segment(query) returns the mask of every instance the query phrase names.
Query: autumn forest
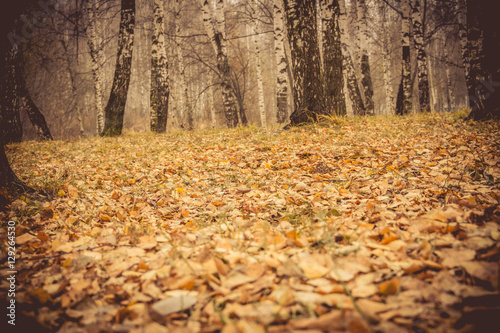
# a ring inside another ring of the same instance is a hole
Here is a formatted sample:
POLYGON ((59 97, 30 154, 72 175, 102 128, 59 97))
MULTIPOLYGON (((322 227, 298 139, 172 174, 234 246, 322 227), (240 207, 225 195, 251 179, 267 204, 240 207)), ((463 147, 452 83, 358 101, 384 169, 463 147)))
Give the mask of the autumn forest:
POLYGON ((1 332, 245 332, 497 332, 500 309, 500 73, 498 25, 495 8, 485 0, 20 0, 5 5, 0 20, 0 321, 1 332))

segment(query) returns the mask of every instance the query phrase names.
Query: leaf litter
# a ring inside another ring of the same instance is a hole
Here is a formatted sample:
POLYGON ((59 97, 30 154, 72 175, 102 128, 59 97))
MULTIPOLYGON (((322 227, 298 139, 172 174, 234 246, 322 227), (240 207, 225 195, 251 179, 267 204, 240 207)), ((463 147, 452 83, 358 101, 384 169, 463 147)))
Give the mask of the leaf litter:
MULTIPOLYGON (((496 326, 487 326, 499 315, 500 164, 498 123, 469 124, 447 115, 428 114, 397 118, 339 119, 282 132, 254 128, 162 134, 128 134, 118 138, 93 138, 70 142, 27 142, 9 146, 8 153, 17 174, 32 186, 52 191, 54 197, 45 203, 21 196, 0 218, 17 221, 17 303, 31 310, 23 315, 34 317, 41 325, 58 332, 100 331, 113 332, 445 332, 494 331, 496 326)), ((4 246, 1 251, 2 267, 6 267, 7 254, 4 246)), ((0 293, 6 297, 7 283, 2 277, 0 293)), ((5 227, 0 232, 3 245, 7 236, 5 227)))

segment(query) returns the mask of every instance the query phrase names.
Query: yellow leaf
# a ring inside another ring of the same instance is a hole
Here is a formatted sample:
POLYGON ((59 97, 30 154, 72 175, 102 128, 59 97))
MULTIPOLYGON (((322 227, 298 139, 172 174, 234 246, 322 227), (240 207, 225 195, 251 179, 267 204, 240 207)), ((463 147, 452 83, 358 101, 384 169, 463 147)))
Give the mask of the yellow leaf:
POLYGON ((72 262, 72 259, 69 258, 67 259, 66 260, 62 262, 62 267, 65 267, 66 268, 70 266, 72 262))
POLYGON ((40 288, 38 289, 37 289, 29 291, 27 292, 31 295, 30 296, 37 298, 40 303, 45 303, 52 300, 51 296, 44 290, 40 288))
POLYGON ((66 195, 65 191, 61 189, 60 191, 59 189, 58 196, 60 197, 64 197, 66 195))
POLYGON ((68 217, 65 222, 67 223, 65 224, 71 225, 75 224, 78 220, 78 217, 77 217, 73 215, 72 215, 68 217))
POLYGON ((181 187, 180 187, 176 189, 177 193, 182 193, 186 191, 181 187))
POLYGON ((192 174, 192 170, 190 169, 188 169, 187 174, 189 176, 193 175, 192 174))
POLYGON ((312 260, 304 260, 299 263, 299 266, 302 270, 306 276, 307 278, 312 279, 319 278, 323 276, 329 272, 329 269, 312 260))

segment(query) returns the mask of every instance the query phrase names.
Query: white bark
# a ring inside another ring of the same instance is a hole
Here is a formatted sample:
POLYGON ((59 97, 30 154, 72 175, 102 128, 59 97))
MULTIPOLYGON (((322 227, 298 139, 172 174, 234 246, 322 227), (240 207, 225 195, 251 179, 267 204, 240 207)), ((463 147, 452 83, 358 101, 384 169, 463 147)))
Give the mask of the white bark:
MULTIPOLYGON (((177 50, 177 54, 178 66, 180 91, 179 98, 179 102, 181 113, 186 115, 186 120, 189 128, 194 128, 194 120, 193 109, 189 95, 187 82, 186 78, 184 58, 184 53, 181 38, 177 37, 174 38, 177 50)), ((180 17, 180 4, 181 0, 176 0, 175 16, 174 21, 175 26, 176 36, 181 36, 180 17)), ((182 117, 180 121, 183 121, 182 117)))
POLYGON ((274 0, 273 9, 274 18, 273 16, 274 32, 274 44, 277 69, 277 82, 276 87, 277 109, 277 123, 284 123, 287 115, 288 95, 288 87, 287 64, 284 46, 284 36, 283 5, 283 0, 274 0))
POLYGON ((216 16, 214 27, 214 20, 211 13, 210 4, 210 0, 201 0, 203 21, 206 32, 214 49, 217 59, 217 66, 221 84, 222 95, 226 119, 228 127, 234 127, 240 124, 246 123, 246 119, 242 119, 242 115, 239 108, 237 98, 230 76, 230 68, 228 63, 228 59, 225 34, 225 30, 219 30, 225 27, 224 10, 224 4, 223 0, 217 0, 216 16))
POLYGON ((456 108, 455 97, 453 89, 453 81, 451 73, 450 65, 449 60, 450 62, 448 51, 449 45, 448 45, 446 36, 443 36, 443 42, 442 40, 443 50, 443 60, 445 67, 446 76, 447 98, 447 105, 448 111, 452 111, 456 108))
POLYGON ((410 113, 412 110, 412 85, 411 74, 410 51, 410 0, 402 0, 402 73, 402 77, 398 94, 396 108, 396 113, 401 115, 410 113))
POLYGON ((413 22, 413 30, 415 47, 417 52, 417 75, 420 110, 428 111, 430 106, 429 95, 429 83, 428 76, 427 55, 424 43, 424 31, 423 12, 425 9, 426 0, 415 0, 413 4, 412 18, 413 22), (424 6, 422 6, 422 2, 424 2, 424 6))
POLYGON ((152 38, 151 61, 152 66, 151 71, 151 105, 150 122, 151 130, 157 132, 161 133, 166 131, 166 126, 168 114, 169 84, 168 79, 168 65, 165 47, 164 26, 164 19, 163 0, 154 0, 154 29, 152 38))
POLYGON ((265 105, 264 94, 263 80, 262 69, 262 62, 259 44, 260 44, 260 40, 257 17, 257 12, 255 6, 256 5, 252 5, 252 17, 253 15, 252 24, 252 31, 254 44, 255 58, 258 92, 258 98, 259 110, 261 122, 261 127, 267 127, 267 121, 265 105))
POLYGON ((389 36, 388 24, 386 23, 390 21, 390 17, 385 8, 386 6, 382 1, 379 8, 380 10, 380 15, 381 39, 382 56, 383 68, 383 77, 385 96, 385 105, 383 114, 387 115, 394 114, 395 105, 394 104, 394 91, 392 81, 392 71, 391 60, 389 36))
POLYGON ((101 133, 104 127, 105 120, 104 116, 103 95, 103 71, 102 67, 104 60, 101 48, 102 48, 102 41, 101 37, 103 34, 98 23, 99 1, 93 0, 87 0, 87 6, 86 8, 89 22, 86 33, 87 35, 87 42, 90 50, 91 60, 91 67, 93 78, 95 100, 96 118, 96 128, 98 136, 101 133))
POLYGON ((373 85, 371 75, 369 48, 370 48, 368 43, 369 39, 369 35, 367 23, 367 9, 365 0, 357 0, 358 27, 359 31, 358 33, 359 49, 359 59, 361 78, 362 94, 364 97, 364 103, 367 114, 374 114, 373 89, 373 85))
POLYGON ((342 46, 343 64, 343 70, 344 80, 346 83, 346 90, 350 98, 351 103, 347 103, 347 107, 351 107, 353 109, 347 111, 348 114, 360 115, 364 115, 365 112, 363 103, 356 77, 355 69, 353 61, 347 46, 348 38, 347 33, 347 17, 345 0, 339 0, 340 17, 339 22, 342 46))

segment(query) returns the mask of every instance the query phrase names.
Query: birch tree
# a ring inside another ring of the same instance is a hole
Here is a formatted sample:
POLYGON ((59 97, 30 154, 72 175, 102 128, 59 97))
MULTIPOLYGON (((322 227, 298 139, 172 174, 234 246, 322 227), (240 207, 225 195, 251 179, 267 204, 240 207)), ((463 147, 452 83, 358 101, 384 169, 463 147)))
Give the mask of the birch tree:
POLYGON ((389 38, 388 27, 389 29, 388 21, 390 21, 391 16, 386 10, 386 5, 382 2, 380 2, 379 11, 379 17, 380 19, 379 24, 381 28, 381 32, 380 34, 381 38, 382 60, 382 65, 385 99, 385 104, 384 115, 393 114, 394 110, 394 96, 392 80, 392 76, 391 55, 390 50, 391 46, 389 38))
POLYGON ((373 86, 371 75, 370 60, 368 49, 369 49, 368 41, 369 39, 369 34, 367 22, 367 9, 365 0, 357 0, 357 8, 359 32, 360 67, 361 77, 361 85, 363 89, 364 103, 366 114, 374 114, 373 86))
POLYGON ((446 103, 449 110, 454 110, 456 106, 455 100, 455 96, 453 90, 453 80, 451 75, 450 62, 448 39, 446 36, 443 36, 443 58, 442 62, 444 63, 446 76, 446 82, 447 92, 446 96, 447 98, 446 103))
POLYGON ((318 78, 320 77, 320 59, 319 46, 317 40, 317 29, 315 1, 299 0, 285 0, 284 4, 287 27, 291 51, 291 59, 294 82, 293 83, 294 111, 290 118, 293 125, 311 120, 316 120, 318 114, 324 113, 324 97, 322 83, 318 78))
POLYGON ((154 0, 154 29, 152 37, 151 58, 151 69, 150 112, 150 125, 151 131, 159 133, 164 133, 166 129, 168 114, 169 90, 168 63, 165 48, 164 25, 163 18, 164 20, 163 0, 154 0))
POLYGON ((100 28, 100 24, 98 22, 98 16, 100 5, 99 1, 93 0, 86 0, 87 5, 86 9, 88 20, 86 31, 87 43, 89 47, 91 60, 91 68, 92 72, 96 114, 96 126, 97 134, 100 135, 104 127, 104 109, 102 101, 103 99, 103 81, 104 81, 102 68, 104 61, 104 56, 102 50, 102 32, 100 28))
POLYGON ((135 17, 135 0, 121 0, 121 15, 118 39, 118 49, 113 82, 109 99, 105 109, 105 126, 100 136, 116 136, 121 135, 123 127, 123 120, 128 91, 130 80, 134 35, 135 17))
POLYGON ((276 85, 277 113, 277 122, 280 124, 285 122, 286 120, 288 105, 288 85, 287 64, 284 46, 284 29, 283 22, 284 24, 283 11, 283 0, 273 0, 273 16, 274 38, 274 54, 275 54, 277 70, 276 85))
POLYGON ((189 96, 185 70, 185 66, 183 45, 180 37, 181 33, 181 25, 180 21, 181 9, 181 4, 182 0, 175 0, 175 14, 174 21, 176 36, 174 39, 176 47, 179 79, 180 92, 178 95, 178 100, 181 110, 181 116, 185 114, 187 123, 189 128, 194 128, 194 120, 193 109, 191 101, 189 96))
POLYGON ((234 86, 231 80, 231 69, 229 65, 228 60, 225 31, 224 5, 223 0, 217 0, 217 11, 216 9, 217 18, 214 22, 209 0, 202 0, 202 13, 205 30, 210 40, 216 55, 217 65, 217 69, 220 80, 226 123, 228 127, 235 127, 239 124, 243 124, 246 120, 244 113, 240 108, 234 86))
POLYGON ((339 20, 340 32, 342 44, 342 49, 344 74, 344 78, 346 82, 347 91, 352 105, 353 114, 359 116, 365 115, 365 107, 363 102, 356 75, 354 64, 348 48, 347 25, 347 16, 345 0, 339 0, 340 17, 339 20))
POLYGON ((427 54, 424 43, 425 37, 425 24, 423 14, 425 14, 427 7, 427 0, 414 0, 412 11, 414 42, 415 48, 417 52, 417 77, 420 109, 427 112, 430 108, 430 96, 427 59, 427 54))
POLYGON ((412 108, 412 88, 410 54, 410 0, 401 0, 402 10, 401 9, 402 22, 402 74, 396 102, 396 114, 401 115, 410 113, 412 108))
POLYGON ((258 92, 258 101, 260 118, 262 127, 267 127, 267 118, 265 106, 263 81, 262 64, 261 54, 259 45, 260 41, 259 28, 259 24, 257 18, 257 9, 255 3, 251 3, 251 9, 252 17, 251 19, 252 29, 251 29, 253 37, 255 57, 256 73, 258 92))
POLYGON ((343 60, 341 45, 341 36, 339 22, 340 10, 338 0, 320 0, 321 16, 322 22, 323 60, 323 65, 324 75, 323 75, 325 94, 325 104, 330 114, 346 115, 346 110, 345 97, 343 89, 344 85, 343 72, 342 68, 343 60))

